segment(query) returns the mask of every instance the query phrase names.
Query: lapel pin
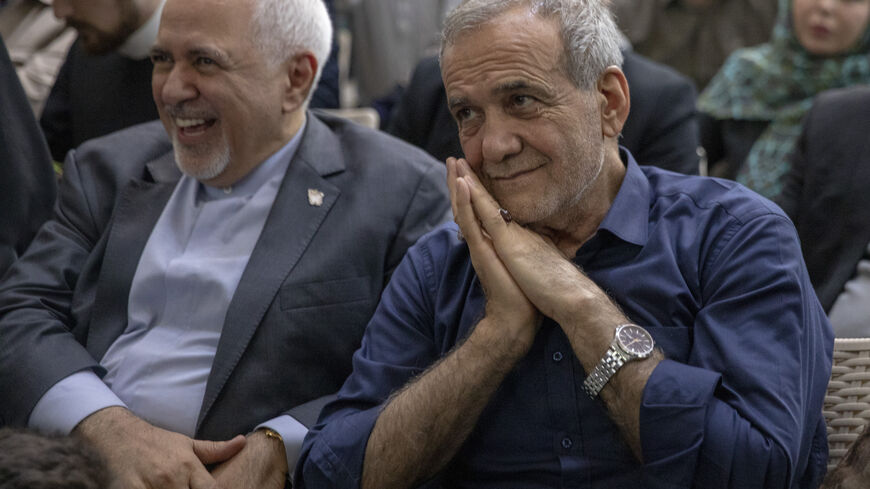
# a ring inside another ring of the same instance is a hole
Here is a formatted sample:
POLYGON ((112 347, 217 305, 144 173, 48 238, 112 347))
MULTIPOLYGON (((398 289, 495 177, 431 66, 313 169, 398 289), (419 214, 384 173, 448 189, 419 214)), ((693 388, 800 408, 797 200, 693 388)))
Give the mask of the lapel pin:
POLYGON ((319 190, 315 189, 308 189, 308 200, 310 205, 318 207, 323 204, 324 193, 319 190))

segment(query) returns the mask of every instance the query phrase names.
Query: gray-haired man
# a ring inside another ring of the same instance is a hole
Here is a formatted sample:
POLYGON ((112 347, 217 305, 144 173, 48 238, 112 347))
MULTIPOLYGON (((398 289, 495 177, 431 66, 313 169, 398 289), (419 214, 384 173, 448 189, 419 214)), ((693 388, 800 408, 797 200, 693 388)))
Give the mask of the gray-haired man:
POLYGON ((322 0, 167 0, 151 57, 154 64, 153 93, 162 122, 147 123, 87 143, 67 156, 56 211, 0 285, 0 422, 84 436, 105 456, 119 487, 201 488, 206 487, 263 488, 283 486, 306 430, 299 412, 308 403, 337 390, 350 371, 350 360, 386 281, 409 245, 450 213, 443 165, 404 143, 348 122, 307 112, 308 100, 330 48, 331 24, 322 0))
POLYGON ((306 488, 407 488, 428 482, 445 487, 493 488, 816 487, 825 468, 826 446, 821 407, 830 370, 832 334, 809 281, 792 224, 777 207, 735 184, 639 166, 616 142, 629 110, 629 92, 620 65, 618 34, 604 3, 597 0, 466 0, 447 19, 442 47, 442 76, 467 160, 448 159, 448 182, 458 229, 450 225, 416 243, 394 274, 354 359, 354 372, 306 439, 299 481, 306 488))

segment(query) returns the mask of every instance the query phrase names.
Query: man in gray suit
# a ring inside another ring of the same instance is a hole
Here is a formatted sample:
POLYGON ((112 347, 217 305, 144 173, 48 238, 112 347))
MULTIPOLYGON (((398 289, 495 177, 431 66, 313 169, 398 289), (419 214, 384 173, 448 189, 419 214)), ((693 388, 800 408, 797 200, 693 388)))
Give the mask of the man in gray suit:
POLYGON ((163 123, 146 123, 87 143, 67 156, 56 212, 0 286, 0 424, 26 425, 48 432, 71 432, 91 441, 106 458, 119 487, 282 487, 306 428, 292 416, 339 388, 351 368, 350 360, 386 281, 410 244, 449 215, 444 166, 413 147, 351 123, 305 111, 309 95, 329 51, 331 35, 328 15, 321 0, 168 0, 152 58, 154 64, 153 93, 163 123))

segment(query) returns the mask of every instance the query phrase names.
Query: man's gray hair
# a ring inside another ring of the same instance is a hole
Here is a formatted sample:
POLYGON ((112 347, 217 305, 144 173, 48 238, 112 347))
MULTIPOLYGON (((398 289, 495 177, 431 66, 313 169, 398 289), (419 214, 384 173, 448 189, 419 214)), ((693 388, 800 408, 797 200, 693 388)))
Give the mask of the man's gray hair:
POLYGON ((464 32, 480 27, 516 7, 525 6, 539 17, 547 19, 554 18, 559 22, 563 46, 562 63, 566 74, 578 88, 586 90, 594 88, 599 78, 609 66, 621 66, 623 59, 620 47, 621 35, 614 21, 606 0, 465 0, 452 11, 445 20, 441 46, 441 55, 464 32))
POLYGON ((264 54, 268 62, 276 66, 303 51, 311 51, 318 62, 317 71, 306 101, 306 105, 315 90, 324 66, 330 53, 333 34, 332 26, 326 6, 322 0, 254 0, 254 9, 251 32, 253 42, 264 54))

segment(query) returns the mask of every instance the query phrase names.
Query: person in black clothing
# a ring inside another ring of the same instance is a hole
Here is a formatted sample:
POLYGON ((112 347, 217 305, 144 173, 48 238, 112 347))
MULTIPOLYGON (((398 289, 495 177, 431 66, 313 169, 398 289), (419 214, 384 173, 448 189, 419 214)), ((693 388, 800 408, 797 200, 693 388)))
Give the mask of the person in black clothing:
POLYGON ((0 277, 25 249, 42 223, 49 217, 56 195, 56 184, 46 144, 38 127, 5 46, 0 37, 0 277))

